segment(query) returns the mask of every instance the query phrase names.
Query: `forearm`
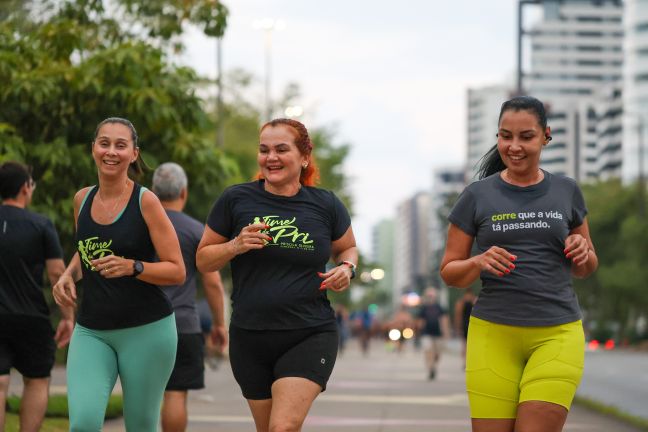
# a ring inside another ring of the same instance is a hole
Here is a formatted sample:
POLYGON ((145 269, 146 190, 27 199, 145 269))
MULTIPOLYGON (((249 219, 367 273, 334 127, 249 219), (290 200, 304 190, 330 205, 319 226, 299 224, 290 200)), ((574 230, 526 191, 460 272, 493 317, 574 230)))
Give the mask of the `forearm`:
POLYGON ((59 306, 59 308, 61 312, 62 319, 65 319, 74 321, 74 308, 66 306, 59 306))
POLYGON ((349 248, 342 251, 333 257, 335 264, 337 264, 343 261, 349 261, 356 265, 358 264, 358 251, 356 246, 354 246, 349 248))
POLYGON ((206 273, 219 270, 235 257, 237 256, 236 250, 234 246, 234 240, 227 241, 229 242, 208 245, 203 247, 197 252, 196 261, 196 266, 201 273, 206 273))
POLYGON ((76 282, 82 279, 82 275, 81 262, 77 251, 71 259, 69 264, 61 276, 65 275, 70 277, 76 282))
POLYGON ((442 268, 440 273, 442 278, 447 285, 460 288, 466 288, 479 278, 481 272, 480 268, 475 261, 475 256, 464 260, 456 260, 449 262, 444 266, 442 268))
POLYGON ((155 285, 180 285, 184 282, 186 274, 184 264, 183 262, 176 263, 171 261, 165 261, 163 262, 143 262, 144 271, 136 277, 140 280, 155 285))
POLYGON ((588 260, 584 263, 580 265, 572 265, 571 270, 572 275, 577 278, 586 278, 592 274, 596 270, 598 266, 598 258, 596 254, 592 248, 588 252, 588 260))
POLYGON ((212 313, 213 324, 217 326, 225 326, 224 311, 224 295, 223 290, 218 288, 205 285, 205 297, 208 304, 212 313))

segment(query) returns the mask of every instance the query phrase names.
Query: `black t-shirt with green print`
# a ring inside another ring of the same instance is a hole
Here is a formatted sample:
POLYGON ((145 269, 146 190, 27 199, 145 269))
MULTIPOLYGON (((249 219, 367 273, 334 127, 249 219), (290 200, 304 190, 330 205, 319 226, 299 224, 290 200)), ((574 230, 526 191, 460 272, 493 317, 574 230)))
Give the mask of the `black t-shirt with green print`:
POLYGON ((122 213, 110 224, 98 224, 91 218, 90 208, 99 188, 93 187, 88 193, 79 211, 76 239, 83 275, 81 283, 83 288, 78 323, 87 328, 99 330, 108 330, 133 327, 150 323, 166 317, 172 313, 171 305, 161 288, 130 276, 109 279, 105 278, 93 269, 90 260, 111 254, 130 259, 152 262, 156 260, 156 253, 145 221, 141 212, 140 203, 142 187, 136 183, 130 198, 122 213))
POLYGON ((492 246, 498 246, 517 256, 514 270, 501 278, 488 272, 481 272, 482 289, 477 302, 472 310, 472 315, 482 319, 502 324, 524 326, 546 326, 563 324, 581 319, 580 308, 571 282, 571 261, 564 255, 565 240, 571 230, 583 224, 587 211, 582 193, 574 180, 544 171, 544 179, 538 184, 526 187, 520 187, 504 182, 498 173, 471 184, 462 193, 449 216, 449 221, 475 239, 479 253, 485 252, 492 246))
POLYGON ((257 222, 263 222, 271 227, 265 231, 272 239, 263 249, 249 251, 234 258, 231 263, 233 281, 232 304, 232 323, 239 327, 252 330, 305 328, 334 322, 334 314, 325 292, 318 290, 322 281, 316 272, 324 272, 331 255, 331 243, 343 236, 350 226, 350 217, 345 207, 332 192, 312 187, 303 187, 292 197, 278 196, 265 191, 263 180, 236 185, 225 190, 212 209, 206 224, 217 233, 229 239, 235 238, 244 226, 257 222))

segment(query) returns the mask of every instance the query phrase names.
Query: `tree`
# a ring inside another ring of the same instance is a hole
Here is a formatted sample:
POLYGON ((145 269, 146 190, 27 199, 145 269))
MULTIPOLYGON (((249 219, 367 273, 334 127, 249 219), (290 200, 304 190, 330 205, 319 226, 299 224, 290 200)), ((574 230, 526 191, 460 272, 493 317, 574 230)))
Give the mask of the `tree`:
MULTIPOLYGON (((96 183, 96 171, 89 151, 96 124, 108 116, 128 117, 138 129, 143 158, 151 167, 171 159, 183 165, 192 179, 192 201, 194 209, 205 212, 217 193, 237 172, 237 165, 213 145, 208 136, 212 125, 195 88, 200 79, 191 68, 173 66, 160 43, 180 31, 182 25, 171 25, 167 30, 152 29, 147 38, 122 28, 118 19, 106 13, 101 0, 51 1, 28 2, 49 13, 35 15, 20 8, 13 12, 2 6, 1 13, 8 18, 0 23, 0 81, 11 84, 0 87, 0 160, 17 159, 33 165, 38 187, 34 207, 52 218, 59 229, 63 244, 69 248, 72 244, 72 197, 80 187, 96 183), (151 36, 159 36, 158 47, 151 44, 151 36)), ((214 32, 213 16, 200 11, 209 1, 168 1, 157 0, 142 3, 168 6, 171 11, 191 6, 186 19, 197 21, 204 20, 206 28, 214 32)), ((151 9, 134 8, 135 2, 119 0, 131 17, 151 13, 151 9)), ((181 23, 185 16, 177 12, 176 23, 181 23)))
POLYGON ((618 327, 618 336, 623 339, 631 335, 636 321, 640 316, 648 317, 648 299, 645 294, 648 277, 648 269, 645 264, 648 260, 648 221, 637 214, 637 201, 636 186, 624 186, 617 180, 582 186, 589 212, 588 217, 591 235, 599 260, 599 269, 587 279, 577 280, 575 284, 582 306, 586 313, 586 317, 595 322, 599 328, 605 330, 611 323, 618 327))

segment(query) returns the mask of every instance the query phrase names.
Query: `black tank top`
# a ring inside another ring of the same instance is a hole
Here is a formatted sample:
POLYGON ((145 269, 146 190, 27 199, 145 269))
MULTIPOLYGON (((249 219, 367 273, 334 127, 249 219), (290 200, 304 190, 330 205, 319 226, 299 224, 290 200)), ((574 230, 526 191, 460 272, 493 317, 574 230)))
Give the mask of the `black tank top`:
POLYGON ((111 279, 106 279, 93 269, 90 260, 112 254, 126 258, 150 262, 156 261, 156 253, 145 221, 142 215, 139 202, 141 186, 135 183, 131 196, 122 213, 113 223, 106 225, 96 223, 91 216, 91 209, 98 187, 93 187, 82 205, 78 218, 76 241, 83 273, 82 284, 83 288, 78 323, 90 329, 105 330, 133 327, 157 321, 171 314, 172 308, 166 296, 159 287, 129 276, 111 279))

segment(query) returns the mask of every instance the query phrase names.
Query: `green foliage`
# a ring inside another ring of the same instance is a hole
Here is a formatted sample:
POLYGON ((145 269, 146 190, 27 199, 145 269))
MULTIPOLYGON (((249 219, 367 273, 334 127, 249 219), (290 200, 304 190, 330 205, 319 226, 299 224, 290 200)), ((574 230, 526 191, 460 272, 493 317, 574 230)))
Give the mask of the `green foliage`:
POLYGON ((129 15, 136 18, 147 30, 147 36, 168 40, 175 36, 180 35, 183 31, 183 24, 187 21, 200 27, 206 35, 216 37, 223 37, 227 22, 228 10, 222 3, 216 0, 117 0, 120 4, 124 6, 129 15))
MULTIPOLYGON (((96 183, 96 173, 90 146, 96 125, 107 116, 118 116, 130 119, 138 129, 143 159, 153 168, 163 161, 173 160, 183 165, 192 181, 190 208, 205 215, 216 193, 237 173, 236 163, 226 157, 208 137, 213 126, 196 91, 199 78, 192 69, 172 65, 161 48, 152 46, 147 40, 120 29, 115 18, 106 14, 101 0, 64 1, 58 9, 52 7, 56 2, 40 2, 51 5, 52 12, 30 23, 25 15, 16 15, 0 24, 0 81, 12 84, 0 89, 0 155, 1 160, 16 159, 32 165, 39 186, 34 197, 34 210, 47 214, 57 225, 63 244, 70 250, 72 231, 72 198, 77 190, 84 186, 96 183)), ((169 9, 192 6, 187 19, 196 20, 194 9, 207 2, 178 2, 171 3, 169 9)), ((135 9, 131 15, 151 12, 135 9)), ((148 185, 151 173, 140 182, 148 185)), ((162 1, 143 3, 161 5, 162 1)))
POLYGON ((618 181, 610 181, 582 186, 589 212, 588 218, 591 236, 599 259, 599 268, 592 276, 583 280, 577 280, 575 284, 581 304, 589 320, 597 325, 595 329, 605 329, 614 324, 618 331, 617 338, 624 339, 634 332, 634 324, 640 316, 648 316, 648 298, 645 294, 648 277, 648 247, 648 219, 638 214, 638 197, 636 185, 624 186, 618 181))
POLYGON ((352 198, 348 189, 349 185, 349 179, 343 170, 343 164, 350 151, 350 146, 347 144, 334 144, 335 138, 335 131, 329 128, 322 127, 314 129, 310 133, 313 144, 315 159, 320 171, 320 187, 334 191, 350 211, 352 210, 352 198))
MULTIPOLYGON (((67 395, 54 394, 49 396, 46 413, 46 417, 53 418, 69 418, 67 395)), ((110 419, 120 417, 123 415, 123 399, 121 395, 111 395, 109 399, 106 411, 105 418, 110 419)), ((18 413, 20 409, 21 398, 17 396, 9 396, 7 399, 8 412, 13 413, 18 413)))
MULTIPOLYGON (((38 432, 65 432, 69 431, 69 423, 67 419, 58 418, 50 419, 46 418, 40 428, 38 432)), ((5 432, 19 432, 19 418, 18 414, 8 413, 7 412, 5 422, 5 432)))

